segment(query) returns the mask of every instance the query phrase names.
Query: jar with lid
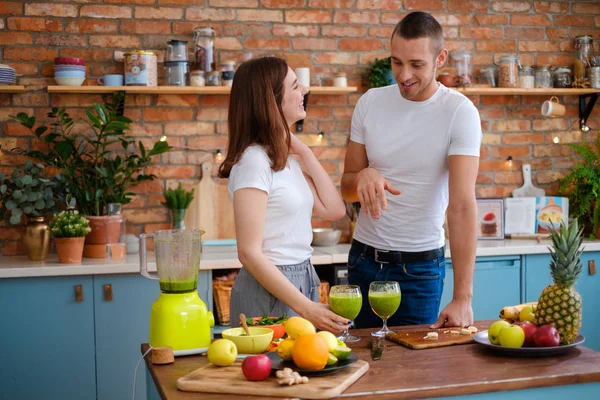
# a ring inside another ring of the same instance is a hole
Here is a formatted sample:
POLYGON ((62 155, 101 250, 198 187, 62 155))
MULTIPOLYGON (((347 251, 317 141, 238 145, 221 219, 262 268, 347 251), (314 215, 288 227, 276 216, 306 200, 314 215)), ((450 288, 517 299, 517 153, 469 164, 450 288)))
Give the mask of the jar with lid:
POLYGON ((234 75, 235 65, 235 61, 228 60, 221 63, 220 70, 221 68, 221 74, 222 82, 223 86, 232 86, 234 75))
POLYGON ((489 87, 497 87, 497 83, 498 69, 494 66, 484 68, 480 69, 479 74, 478 80, 479 84, 485 85, 489 85, 489 87))
POLYGON ((340 73, 335 74, 333 82, 333 86, 336 87, 347 87, 347 78, 346 73, 342 72, 338 72, 340 73))
POLYGON ((522 88, 534 88, 535 86, 535 77, 533 68, 529 66, 524 66, 520 69, 519 74, 519 87, 522 88))
POLYGON ((473 66, 471 62, 472 56, 469 52, 465 51, 459 51, 451 53, 451 57, 453 64, 456 69, 456 74, 454 78, 454 86, 461 86, 459 87, 470 86, 472 83, 473 66))
POLYGON ((196 48, 195 51, 195 56, 196 68, 206 72, 210 72, 214 70, 214 42, 216 35, 214 30, 209 27, 200 27, 194 29, 193 40, 196 48))
POLYGON ((519 86, 518 76, 519 68, 520 64, 519 57, 515 55, 510 56, 504 56, 500 57, 499 62, 499 79, 498 86, 506 88, 515 88, 519 86))
POLYGON ((571 72, 570 68, 566 67, 559 67, 554 70, 553 75, 553 84, 555 88, 570 88, 572 83, 571 78, 571 72))
POLYGON ((221 86, 221 76, 220 72, 216 71, 212 71, 207 74, 206 75, 206 86, 221 86))
POLYGON ((535 73, 535 88, 552 88, 553 86, 552 78, 550 70, 548 66, 538 66, 535 73))
POLYGON ((205 86, 205 75, 204 71, 200 70, 194 70, 190 72, 190 85, 192 86, 196 86, 200 87, 205 86))
POLYGON ((575 60, 580 60, 587 64, 589 62, 593 52, 593 41, 592 36, 588 35, 579 35, 574 38, 575 60))

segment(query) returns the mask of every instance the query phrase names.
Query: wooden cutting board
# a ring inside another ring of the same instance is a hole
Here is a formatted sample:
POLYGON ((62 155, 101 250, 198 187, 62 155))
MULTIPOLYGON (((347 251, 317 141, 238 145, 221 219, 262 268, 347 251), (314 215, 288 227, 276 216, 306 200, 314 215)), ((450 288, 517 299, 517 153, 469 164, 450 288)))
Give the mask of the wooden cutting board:
MULTIPOLYGON (((421 331, 411 332, 393 333, 386 336, 387 339, 409 348, 414 349, 423 349, 474 343, 473 335, 458 335, 449 333, 452 330, 460 331, 460 328, 442 328, 440 329, 433 329, 421 331), (427 339, 423 338, 430 332, 438 332, 438 339, 427 339)), ((475 325, 480 331, 488 328, 482 326, 482 327, 475 325)))
POLYGON ((356 363, 334 374, 329 375, 309 377, 309 383, 289 386, 280 386, 274 376, 270 377, 266 380, 257 382, 248 381, 244 376, 241 369, 242 360, 238 360, 229 367, 217 367, 211 364, 205 365, 177 380, 177 389, 185 391, 252 395, 261 396, 273 396, 290 398, 327 399, 338 396, 368 371, 369 366, 367 362, 360 360, 356 363))

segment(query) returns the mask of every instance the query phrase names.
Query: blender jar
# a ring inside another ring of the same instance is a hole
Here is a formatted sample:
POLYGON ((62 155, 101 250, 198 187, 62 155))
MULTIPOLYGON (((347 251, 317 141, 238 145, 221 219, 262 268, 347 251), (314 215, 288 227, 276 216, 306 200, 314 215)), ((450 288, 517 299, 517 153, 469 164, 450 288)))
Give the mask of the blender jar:
POLYGON ((472 83, 473 67, 471 62, 472 56, 469 52, 463 51, 459 51, 451 53, 451 59, 453 60, 453 64, 456 69, 456 75, 454 78, 454 86, 464 87, 465 86, 470 86, 472 83))
POLYGON ((179 40, 171 40, 167 42, 167 48, 166 61, 188 61, 187 46, 187 41, 179 40))
POLYGON ((195 28, 194 33, 193 40, 196 47, 195 54, 195 60, 197 69, 201 69, 207 73, 214 70, 214 42, 216 35, 214 30, 209 27, 203 27, 201 28, 195 28))

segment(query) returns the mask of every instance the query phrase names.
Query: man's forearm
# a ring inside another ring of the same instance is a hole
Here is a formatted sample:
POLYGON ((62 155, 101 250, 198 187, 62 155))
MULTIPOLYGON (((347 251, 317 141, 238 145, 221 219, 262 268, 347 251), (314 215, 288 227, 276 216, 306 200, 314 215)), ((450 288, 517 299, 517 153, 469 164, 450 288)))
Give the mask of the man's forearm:
POLYGON ((477 213, 476 201, 472 204, 466 205, 456 210, 448 209, 448 221, 450 245, 452 263, 454 272, 454 285, 453 300, 471 300, 473 293, 473 276, 476 253, 477 239, 476 229, 477 213))
POLYGON ((357 181, 358 173, 344 173, 342 177, 341 184, 341 191, 342 197, 345 201, 350 203, 359 201, 357 193, 357 181))

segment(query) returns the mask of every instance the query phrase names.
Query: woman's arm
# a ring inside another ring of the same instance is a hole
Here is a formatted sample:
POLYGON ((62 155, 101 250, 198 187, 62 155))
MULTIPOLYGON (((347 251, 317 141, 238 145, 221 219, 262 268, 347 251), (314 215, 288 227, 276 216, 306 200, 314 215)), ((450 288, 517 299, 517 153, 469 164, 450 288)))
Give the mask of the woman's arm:
POLYGON ((292 309, 301 316, 312 322, 317 328, 334 332, 340 332, 348 324, 347 320, 331 312, 326 305, 314 302, 304 296, 262 252, 262 247, 264 227, 268 197, 267 193, 259 189, 245 188, 234 192, 234 215, 238 256, 241 263, 248 271, 265 289, 292 309))
POLYGON ((305 169, 305 177, 313 193, 314 201, 314 213, 319 216, 331 220, 338 220, 344 217, 346 212, 345 205, 341 197, 339 192, 333 183, 330 177, 316 157, 310 148, 303 143, 293 134, 291 134, 291 150, 292 154, 298 154, 304 163, 305 169))

